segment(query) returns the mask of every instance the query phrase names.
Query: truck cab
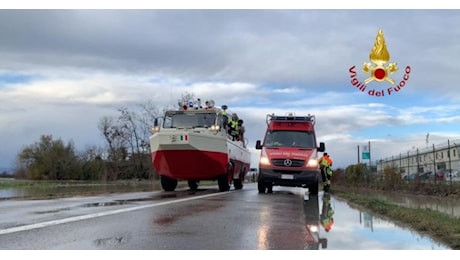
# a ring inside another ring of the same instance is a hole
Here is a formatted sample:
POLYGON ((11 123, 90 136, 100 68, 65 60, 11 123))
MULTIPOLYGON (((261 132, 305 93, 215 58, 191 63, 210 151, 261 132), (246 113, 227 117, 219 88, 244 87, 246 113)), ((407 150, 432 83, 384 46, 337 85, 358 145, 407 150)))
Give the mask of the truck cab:
POLYGON ((256 149, 261 150, 259 163, 258 186, 259 193, 271 193, 273 186, 283 186, 308 188, 310 195, 318 195, 320 172, 318 161, 318 152, 325 152, 325 144, 321 141, 318 147, 314 128, 315 122, 315 116, 309 114, 305 116, 296 116, 292 113, 285 116, 270 114, 266 117, 267 127, 263 141, 256 140, 256 149))

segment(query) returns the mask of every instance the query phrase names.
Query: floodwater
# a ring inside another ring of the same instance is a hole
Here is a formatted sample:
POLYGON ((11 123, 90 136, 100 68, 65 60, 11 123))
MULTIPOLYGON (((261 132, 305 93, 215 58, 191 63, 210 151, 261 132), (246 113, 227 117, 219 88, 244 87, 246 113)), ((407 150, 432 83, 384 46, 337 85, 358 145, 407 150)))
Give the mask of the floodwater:
POLYGON ((381 250, 446 250, 451 249, 447 246, 434 240, 429 236, 421 234, 393 221, 376 216, 369 212, 350 206, 350 204, 343 200, 334 198, 331 202, 334 213, 334 224, 332 228, 329 232, 323 233, 323 238, 328 241, 327 249, 352 250, 368 250, 372 249, 381 250))
MULTIPOLYGON (((74 196, 85 195, 94 195, 112 193, 142 192, 147 191, 157 191, 161 190, 161 185, 159 180, 151 181, 127 181, 102 183, 98 182, 93 183, 89 182, 47 182, 41 182, 38 186, 31 183, 27 186, 23 185, 13 188, 0 189, 0 200, 6 200, 16 198, 50 198, 74 196)), ((451 216, 460 217, 460 201, 438 197, 397 193, 387 193, 378 195, 380 198, 389 200, 403 206, 413 208, 427 208, 445 213, 451 216)), ((0 179, 0 184, 7 182, 23 182, 25 181, 10 179, 0 179)), ((187 182, 178 182, 178 188, 187 186, 187 182)))
POLYGON ((84 182, 40 182, 40 184, 33 184, 31 181, 29 185, 20 184, 20 182, 26 183, 24 181, 10 180, 0 180, 0 183, 11 182, 17 182, 17 187, 0 189, 0 200, 4 200, 16 198, 22 198, 26 199, 31 198, 52 198, 85 195, 92 195, 112 193, 119 193, 136 192, 160 190, 161 186, 159 181, 135 181, 98 183, 84 182))
POLYGON ((424 209, 429 209, 441 212, 455 217, 460 218, 460 200, 447 199, 446 197, 437 197, 421 195, 406 194, 396 193, 384 193, 377 196, 381 198, 392 202, 404 207, 424 209))
MULTIPOLYGON (((449 249, 449 248, 415 232, 400 227, 390 221, 379 218, 365 211, 352 208, 347 202, 333 196, 330 203, 334 217, 334 224, 332 230, 323 234, 322 238, 327 240, 327 249, 373 249, 377 248, 386 249, 449 249)), ((120 193, 162 190, 159 181, 141 181, 139 182, 91 183, 61 183, 47 186, 42 184, 38 185, 30 185, 26 187, 5 189, 0 189, 0 200, 9 200, 15 198, 55 198, 65 196, 94 195, 104 193, 120 193)), ((460 203, 429 197, 404 194, 392 194, 382 196, 404 206, 434 209, 455 216, 460 216, 460 203)), ((129 202, 131 200, 117 200, 112 202, 95 202, 84 204, 84 207, 114 206, 129 202)), ((316 205, 316 219, 324 210, 324 196, 320 196, 320 203, 316 205)), ((187 187, 187 182, 180 182, 178 187, 187 187)), ((255 184, 248 187, 256 192, 255 184)), ((311 212, 312 208, 306 208, 306 215, 311 212)))

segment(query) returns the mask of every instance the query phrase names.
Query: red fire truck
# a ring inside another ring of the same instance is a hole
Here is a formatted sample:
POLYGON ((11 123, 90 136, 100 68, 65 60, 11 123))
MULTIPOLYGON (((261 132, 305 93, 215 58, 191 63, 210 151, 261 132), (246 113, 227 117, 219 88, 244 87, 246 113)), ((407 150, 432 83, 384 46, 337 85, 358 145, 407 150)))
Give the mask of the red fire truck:
POLYGON ((315 116, 309 114, 305 116, 296 116, 292 113, 285 116, 270 114, 266 117, 267 128, 263 142, 256 140, 256 148, 261 150, 259 165, 258 184, 258 189, 259 193, 272 192, 273 186, 284 186, 308 188, 310 195, 318 195, 320 172, 318 161, 318 152, 325 152, 325 144, 321 141, 318 147, 314 128, 315 122, 315 116))

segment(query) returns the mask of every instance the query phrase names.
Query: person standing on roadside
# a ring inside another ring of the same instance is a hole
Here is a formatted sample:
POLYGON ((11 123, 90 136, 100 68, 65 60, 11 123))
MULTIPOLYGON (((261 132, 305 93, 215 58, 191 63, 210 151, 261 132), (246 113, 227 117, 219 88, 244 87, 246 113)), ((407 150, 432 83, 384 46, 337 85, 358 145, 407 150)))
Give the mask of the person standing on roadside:
POLYGON ((319 166, 320 164, 321 175, 323 183, 323 188, 325 192, 328 192, 330 188, 332 176, 333 172, 331 167, 332 167, 333 162, 328 153, 324 152, 322 157, 318 160, 319 166))

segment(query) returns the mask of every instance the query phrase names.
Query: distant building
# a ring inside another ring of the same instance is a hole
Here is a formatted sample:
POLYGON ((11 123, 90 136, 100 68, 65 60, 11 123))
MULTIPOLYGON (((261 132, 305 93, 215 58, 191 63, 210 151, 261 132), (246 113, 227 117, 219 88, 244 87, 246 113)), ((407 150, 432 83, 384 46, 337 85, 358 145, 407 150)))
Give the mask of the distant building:
POLYGON ((449 170, 460 169, 460 158, 459 154, 460 148, 460 139, 455 140, 449 140, 448 142, 437 145, 433 145, 425 148, 412 150, 407 152, 377 161, 377 172, 383 172, 384 169, 388 167, 397 168, 402 177, 411 174, 417 174, 429 172, 435 173, 436 172, 444 169, 449 170))

